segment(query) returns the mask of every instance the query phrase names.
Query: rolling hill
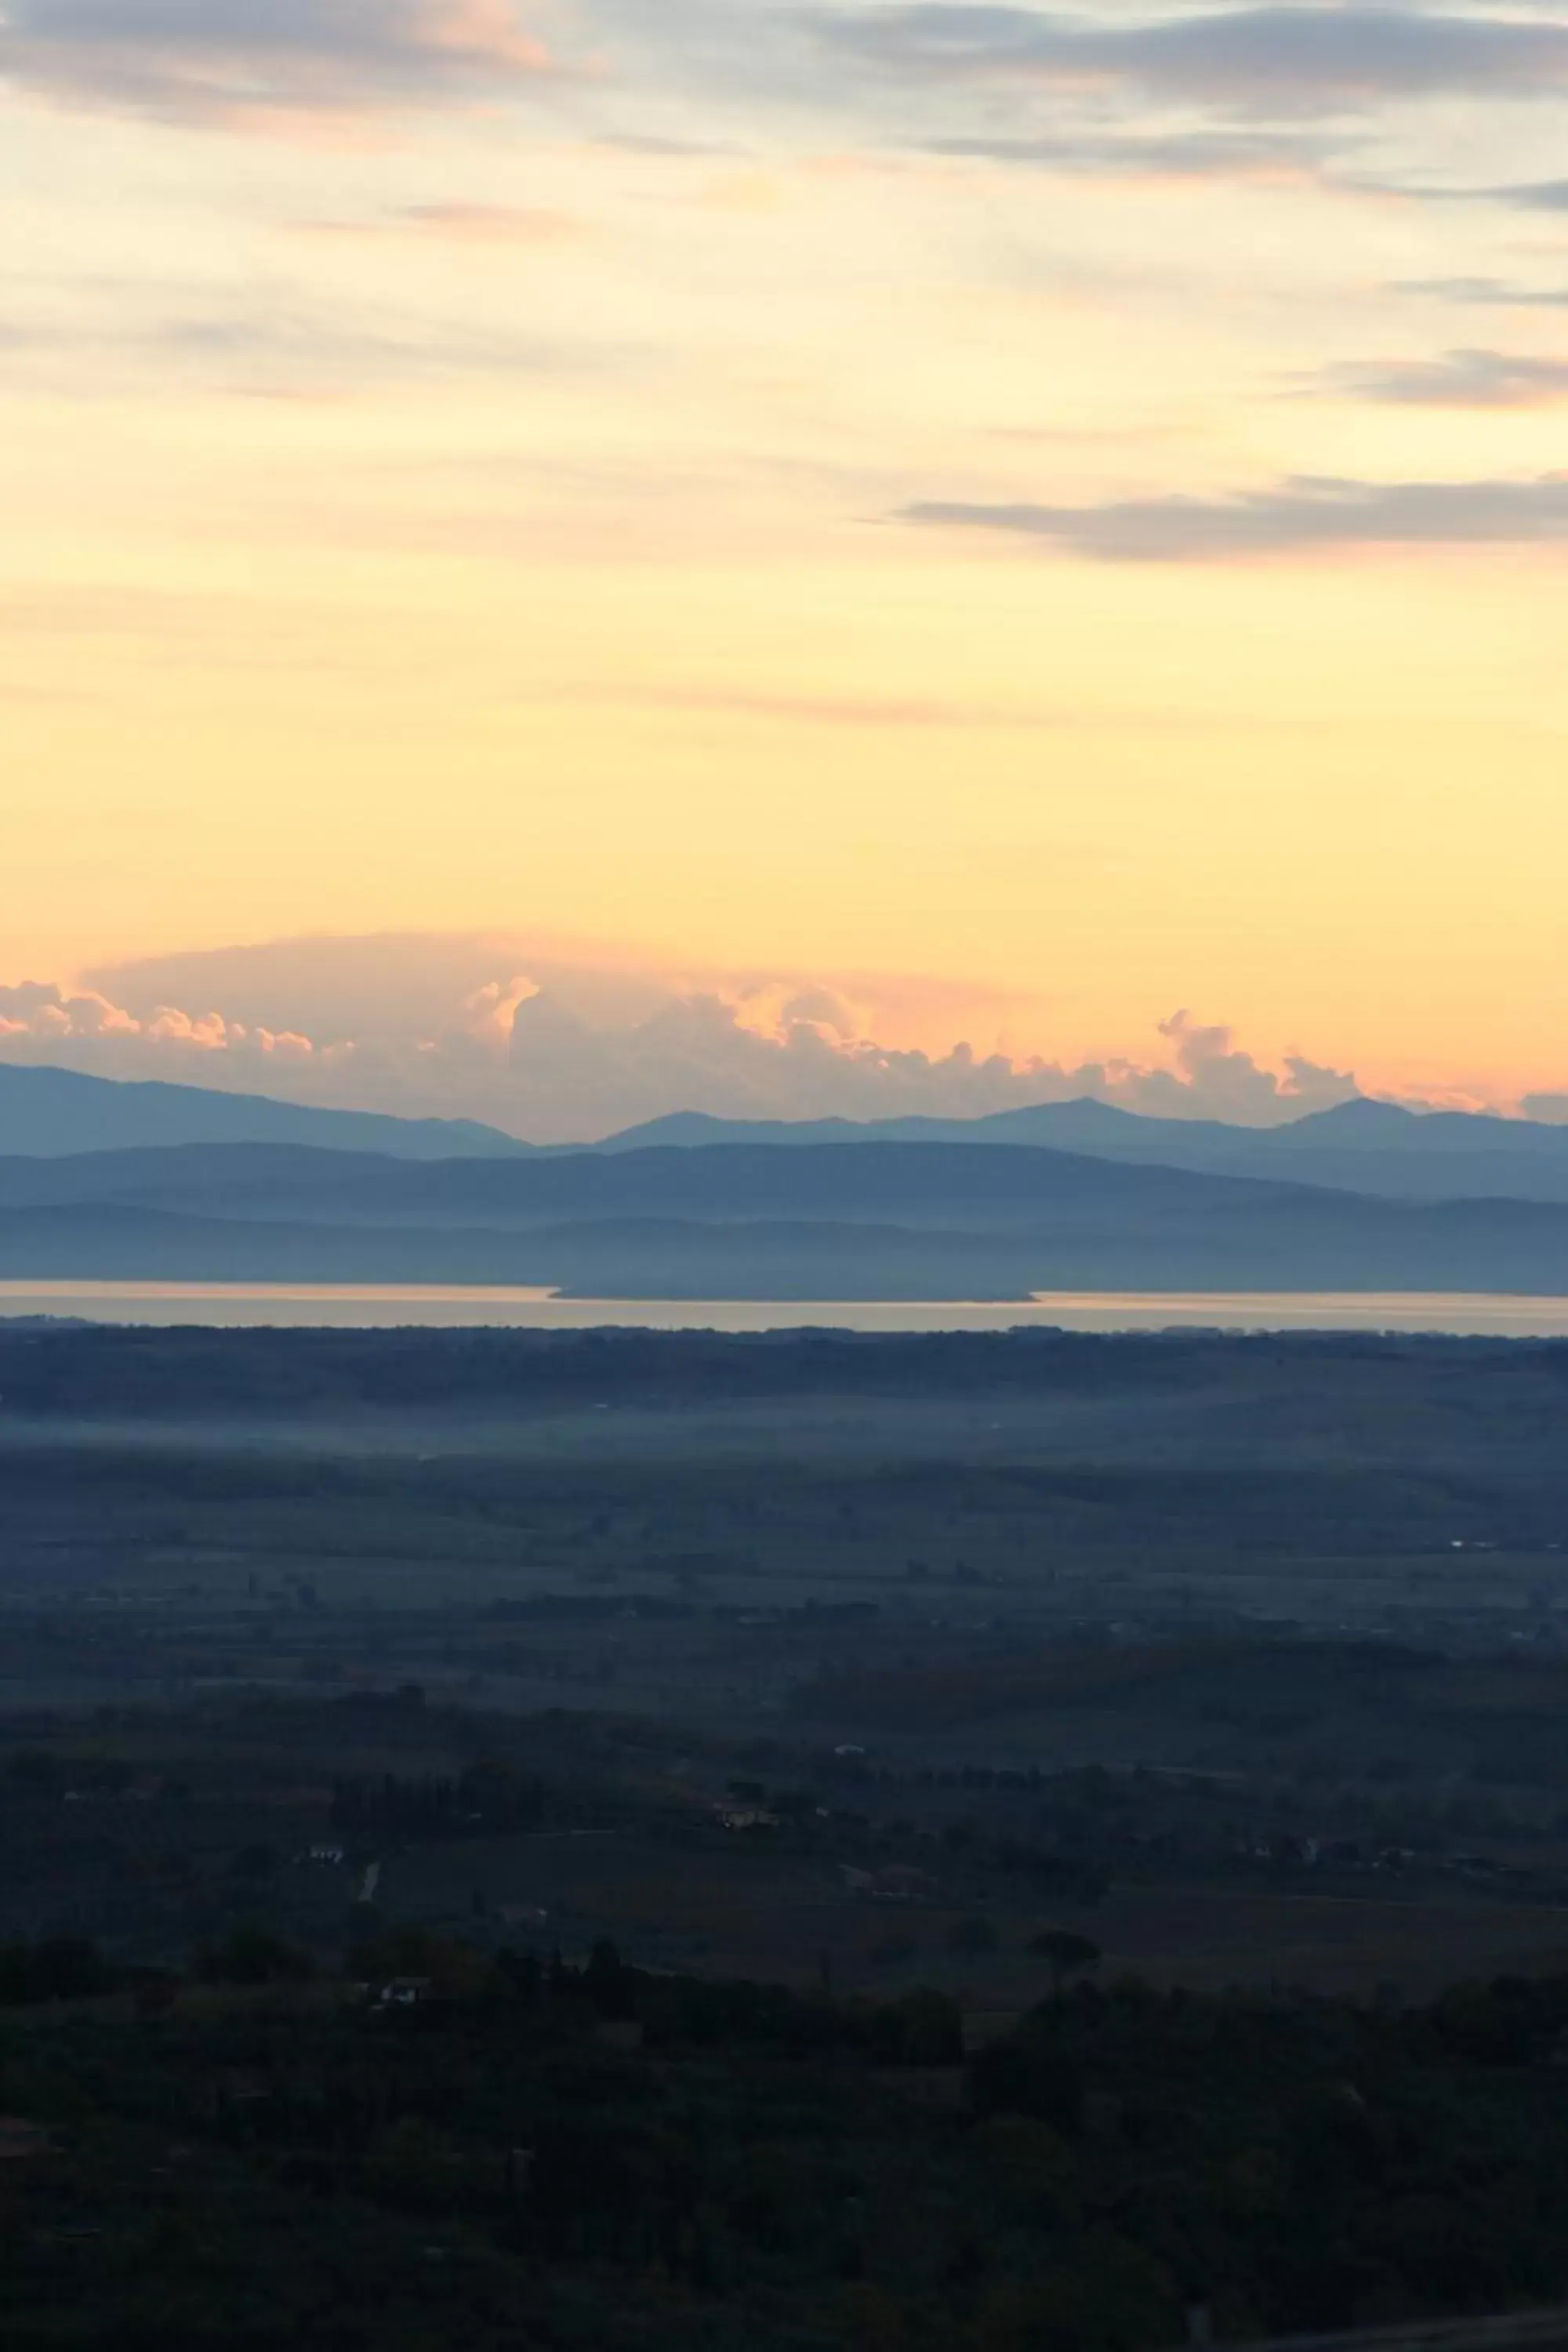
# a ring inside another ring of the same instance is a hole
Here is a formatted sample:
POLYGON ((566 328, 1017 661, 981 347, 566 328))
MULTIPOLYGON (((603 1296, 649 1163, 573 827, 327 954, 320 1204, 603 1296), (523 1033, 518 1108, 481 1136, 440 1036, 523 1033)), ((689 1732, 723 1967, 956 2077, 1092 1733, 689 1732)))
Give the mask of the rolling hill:
POLYGON ((1492 1290, 1568 1293, 1568 1208, 1516 1202, 1402 1202, 1208 1172, 1117 1163, 1038 1149, 1001 1151, 981 1145, 859 1143, 798 1147, 731 1146, 420 1163, 288 1147, 204 1147, 52 1161, 0 1161, 0 1277, 526 1284, 602 1297, 999 1298, 1047 1289, 1492 1290))
POLYGON ((205 1143, 296 1143, 319 1149, 371 1151, 411 1159, 523 1153, 530 1148, 498 1129, 476 1122, 403 1118, 374 1113, 308 1108, 268 1097, 158 1082, 121 1082, 58 1068, 0 1063, 0 1152, 41 1157, 205 1143))
POLYGON ((1568 1127, 1465 1113, 1415 1113, 1395 1105, 1360 1098, 1269 1129, 1143 1116, 1089 1098, 1009 1110, 970 1120, 905 1118, 881 1122, 729 1122, 688 1113, 662 1119, 610 1139, 599 1148, 611 1152, 658 1146, 813 1146, 836 1142, 940 1142, 1052 1149, 1112 1160, 1269 1179, 1411 1200, 1459 1200, 1481 1195, 1568 1203, 1568 1127))
POLYGON ((1363 1097, 1272 1129, 1139 1115, 1091 1098, 1020 1108, 971 1119, 911 1117, 883 1120, 744 1121, 684 1111, 580 1146, 535 1146, 483 1123, 307 1108, 265 1097, 158 1083, 126 1083, 0 1062, 0 1155, 48 1158, 209 1145, 289 1146, 422 1162, 458 1159, 534 1160, 592 1152, 616 1157, 658 1150, 769 1149, 882 1143, 1044 1149, 1111 1161, 1289 1182, 1414 1201, 1491 1197, 1568 1203, 1568 1127, 1463 1113, 1419 1113, 1363 1097))

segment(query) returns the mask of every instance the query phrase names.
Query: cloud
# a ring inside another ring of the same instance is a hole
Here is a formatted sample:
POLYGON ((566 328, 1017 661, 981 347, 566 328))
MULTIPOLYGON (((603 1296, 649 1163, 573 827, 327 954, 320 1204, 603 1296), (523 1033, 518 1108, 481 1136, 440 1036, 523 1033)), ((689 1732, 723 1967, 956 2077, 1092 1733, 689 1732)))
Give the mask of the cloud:
POLYGON ((301 232, 313 236, 351 238, 420 236, 447 242, 485 246, 546 247, 575 241, 585 234, 584 223, 569 215, 550 209, 466 202, 428 203, 408 205, 386 215, 362 219, 321 219, 300 223, 301 232))
POLYGON ((1437 359, 1360 362, 1332 368, 1318 382, 1334 396, 1384 404, 1487 409, 1515 409, 1548 406, 1568 398, 1568 362, 1482 348, 1452 350, 1437 359))
POLYGON ((1520 209, 1553 213, 1568 212, 1568 178, 1549 181, 1508 184, 1478 193, 1490 200, 1500 202, 1520 209))
POLYGON ((1568 1125, 1568 1093, 1534 1093, 1525 1097, 1520 1106, 1522 1116, 1545 1124, 1568 1125))
POLYGON ((13 986, 0 986, 0 1040, 68 1038, 78 1040, 136 1033, 139 1026, 121 1009, 95 992, 67 996, 58 986, 26 982, 13 986))
POLYGON ((931 5, 869 10, 818 20, 825 38, 885 71, 912 79, 1028 81, 1074 91, 1122 89, 1143 97, 1199 103, 1277 116, 1357 112, 1376 102, 1443 95, 1531 97, 1568 85, 1568 26, 1481 15, 1437 14, 1400 6, 1282 6, 1228 9, 1115 24, 1087 14, 1069 15, 1000 5, 931 5))
POLYGON ((1366 184, 1369 193, 1437 204, 1483 205, 1552 214, 1568 211, 1568 178, 1528 182, 1473 184, 1425 184, 1396 181, 1366 184))
MULTIPOLYGON (((931 698, 768 692, 695 686, 688 688, 614 689, 595 687, 552 696, 550 699, 651 712, 837 729, 975 731, 1006 731, 1074 728, 1084 724, 1084 712, 1066 705, 987 703, 931 698)), ((1133 714, 1127 713, 1127 723, 1137 723, 1133 714)))
POLYGON ((1075 507, 1025 503, 920 502, 904 509, 898 519, 925 527, 970 529, 1020 537, 1098 560, 1123 562, 1201 561, 1348 548, 1555 545, 1568 541, 1568 475, 1528 479, 1374 483, 1333 478, 1292 477, 1267 488, 1220 498, 1167 495, 1075 507))
POLYGON ((161 388, 172 370, 206 388, 230 392, 322 396, 376 390, 385 385, 439 386, 457 379, 551 374, 603 363, 604 352, 484 323, 426 316, 379 307, 341 304, 334 308, 302 299, 268 309, 247 303, 223 303, 121 321, 63 322, 42 314, 0 326, 0 341, 10 345, 17 375, 26 366, 80 397, 124 396, 128 380, 161 388))
POLYGON ((646 953, 536 929, 519 933, 411 933, 315 937, 180 953, 100 967, 83 975, 84 985, 119 1002, 143 1019, 160 1003, 220 1003, 240 1023, 310 1034, 324 1041, 394 1045, 411 1037, 426 1040, 443 1034, 463 1004, 526 970, 595 1027, 628 1026, 647 1016, 675 993, 716 982, 717 975, 674 970, 646 953))
POLYGON ((1531 287, 1492 277, 1471 276, 1394 281, 1388 291, 1477 307, 1520 309, 1547 309, 1568 308, 1568 286, 1531 287))
POLYGON ((551 70, 551 59, 515 0, 10 0, 0 26, 0 78, 63 105, 136 112, 193 125, 264 130, 289 127, 305 119, 472 106, 527 88, 551 70))
POLYGON ((212 600, 141 586, 36 582, 0 593, 0 633, 6 636, 134 638, 178 640, 194 637, 213 610, 212 600))
POLYGON ((1299 1055, 1287 1055, 1282 1074, 1261 1066, 1251 1055, 1237 1047, 1233 1028, 1223 1024, 1202 1025, 1184 1009, 1160 1024, 1160 1034, 1174 1049, 1175 1071, 1149 1071, 1138 1081, 1133 1107, 1144 1112, 1180 1116, 1195 1101, 1203 1104, 1207 1115, 1239 1123, 1266 1123, 1278 1117, 1283 1101, 1302 1112, 1350 1099, 1359 1092, 1353 1075, 1319 1065, 1299 1055))
POLYGON ((191 313, 149 325, 126 339, 132 349, 227 373, 238 370, 268 373, 410 378, 553 371, 568 357, 560 345, 545 339, 441 320, 403 318, 395 314, 300 305, 288 311, 234 308, 191 313))
MULTIPOLYGON (((647 154, 754 153, 764 123, 791 142, 843 141, 884 156, 897 148, 1064 171, 1131 177, 1322 176, 1327 161, 1380 110, 1420 99, 1531 100, 1568 89, 1568 26, 1553 16, 1400 4, 1159 8, 1132 16, 1100 5, 1058 9, 989 5, 837 5, 835 0, 12 0, 0 16, 0 79, 58 105, 142 114, 188 127, 298 134, 417 112, 500 108, 548 91, 592 142, 647 154)), ((502 242, 535 241, 524 214, 458 204, 432 233, 502 242)), ((375 227, 323 221, 321 229, 372 235, 375 227)))
POLYGON ((169 1077, 234 1091, 260 1090, 310 1103, 482 1118, 540 1139, 583 1139, 682 1108, 731 1117, 868 1118, 916 1113, 956 1117, 1086 1096, 1168 1116, 1218 1116, 1267 1125, 1354 1094, 1354 1077, 1293 1055, 1273 1070, 1239 1048, 1228 1029, 1173 1015, 1154 1056, 1080 1062, 969 1040, 954 1033, 973 1015, 991 1034, 1017 1023, 1017 1005, 939 982, 777 971, 691 973, 549 940, 391 938, 296 942, 163 960, 93 975, 73 990, 34 983, 0 991, 0 1057, 59 1064, 120 1078, 169 1077))
POLYGON ((1061 127, 1044 132, 934 137, 924 142, 926 152, 938 156, 1063 173, 1179 182, 1232 178, 1274 182, 1320 182, 1344 145, 1341 141, 1285 127, 1218 125, 1202 130, 1160 131, 1139 125, 1089 131, 1061 127))
MULTIPOLYGON (((258 1060, 307 1058, 314 1050, 309 1038, 249 1029, 214 1012, 195 1015, 176 1006, 157 1005, 142 1018, 94 990, 66 992, 57 985, 29 982, 0 989, 0 1052, 12 1058, 51 1059, 57 1050, 74 1066, 81 1063, 69 1048, 100 1047, 110 1062, 122 1055, 130 1065, 125 1075, 153 1075, 139 1066, 144 1057, 162 1064, 169 1052, 185 1059, 218 1056, 249 1070, 258 1060), (46 1048, 42 1054, 26 1052, 27 1047, 46 1048)), ((242 1088, 247 1079, 237 1076, 231 1084, 242 1088)))

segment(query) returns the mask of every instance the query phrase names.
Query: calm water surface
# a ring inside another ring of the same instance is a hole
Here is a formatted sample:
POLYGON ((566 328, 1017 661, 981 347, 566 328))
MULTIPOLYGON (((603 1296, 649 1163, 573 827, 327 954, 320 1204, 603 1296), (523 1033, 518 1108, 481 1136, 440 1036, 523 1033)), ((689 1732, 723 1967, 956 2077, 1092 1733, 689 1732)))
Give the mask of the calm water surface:
POLYGON ((752 1332, 815 1327, 873 1333, 1004 1329, 1028 1326, 1096 1331, 1217 1328, 1239 1330, 1374 1330, 1511 1337, 1568 1337, 1568 1298, 1500 1295, 1276 1293, 1177 1294, 1054 1293, 1005 1303, 604 1301, 567 1300, 546 1289, 431 1286, 159 1284, 0 1281, 0 1317, 56 1316, 113 1323, 161 1326, 321 1328, 490 1327, 549 1330, 608 1327, 752 1332))

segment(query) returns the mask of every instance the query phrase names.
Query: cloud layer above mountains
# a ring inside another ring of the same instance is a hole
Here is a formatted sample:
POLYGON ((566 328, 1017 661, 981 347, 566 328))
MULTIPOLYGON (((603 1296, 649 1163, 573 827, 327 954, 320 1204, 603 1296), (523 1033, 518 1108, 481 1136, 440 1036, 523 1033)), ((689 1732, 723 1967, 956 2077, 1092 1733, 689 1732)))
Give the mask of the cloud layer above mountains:
MULTIPOLYGON (((587 1139, 679 1108, 753 1118, 972 1116, 1028 1103, 1089 1096, 1152 1114, 1268 1124, 1349 1097, 1354 1077, 1293 1055, 1269 1068, 1237 1045, 1230 1029, 1173 1015, 1149 1057, 1067 1064, 1038 1053, 885 1043, 885 1032, 926 1024, 960 992, 931 983, 859 978, 825 982, 788 973, 683 974, 624 960, 595 961, 556 941, 392 939, 317 942, 184 957, 99 971, 74 989, 36 983, 0 989, 0 1059, 61 1065, 115 1078, 160 1078, 326 1105, 481 1118, 537 1140, 587 1139)), ((994 1022, 1005 1008, 981 1002, 946 1006, 949 1022, 967 1011, 994 1022)))

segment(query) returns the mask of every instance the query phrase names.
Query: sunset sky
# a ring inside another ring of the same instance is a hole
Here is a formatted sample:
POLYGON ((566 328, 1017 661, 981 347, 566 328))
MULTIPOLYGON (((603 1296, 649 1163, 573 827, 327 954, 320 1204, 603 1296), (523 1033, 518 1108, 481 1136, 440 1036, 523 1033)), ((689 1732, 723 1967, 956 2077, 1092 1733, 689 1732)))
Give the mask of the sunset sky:
POLYGON ((1568 1112, 1568 9, 1538 4, 1032 8, 793 0, 0 0, 0 1056, 396 1109, 464 1112, 543 1137, 597 1131, 658 1110, 966 1110, 1090 1089, 1141 1107, 1268 1118, 1367 1091, 1568 1112))

